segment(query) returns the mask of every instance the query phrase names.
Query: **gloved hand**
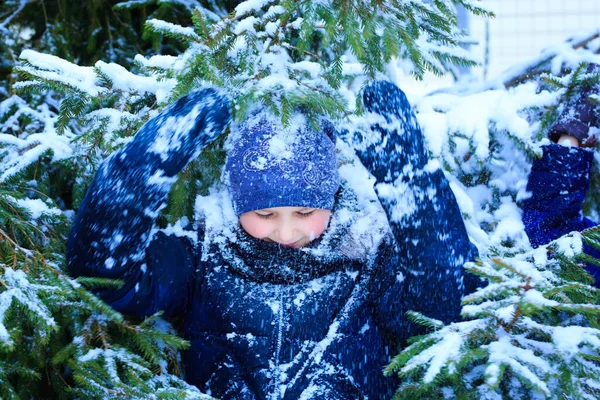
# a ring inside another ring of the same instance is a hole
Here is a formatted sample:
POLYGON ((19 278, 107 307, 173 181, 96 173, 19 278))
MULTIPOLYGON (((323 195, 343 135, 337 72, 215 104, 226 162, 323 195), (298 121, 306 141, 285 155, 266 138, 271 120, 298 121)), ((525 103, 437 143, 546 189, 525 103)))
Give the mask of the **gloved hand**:
POLYGON ((424 167, 427 162, 427 155, 420 126, 403 91, 394 84, 384 81, 375 81, 364 89, 363 100, 366 111, 365 119, 370 126, 363 134, 363 146, 358 147, 357 154, 362 163, 379 182, 393 182, 407 168, 414 170, 418 170, 424 167))
POLYGON ((67 245, 67 258, 69 271, 74 276, 98 276, 121 279, 139 266, 135 264, 143 260, 154 222, 161 208, 165 206, 170 188, 175 181, 178 172, 209 143, 223 131, 231 119, 230 99, 218 89, 209 88, 194 91, 179 100, 146 123, 128 144, 105 160, 99 169, 80 207, 72 228, 67 245))
POLYGON ((192 92, 178 100, 144 125, 129 144, 122 149, 117 156, 123 158, 123 163, 131 162, 135 165, 145 164, 150 170, 162 170, 162 176, 173 177, 194 157, 198 155, 206 145, 213 141, 224 130, 231 118, 231 102, 225 93, 213 88, 203 88, 192 92))

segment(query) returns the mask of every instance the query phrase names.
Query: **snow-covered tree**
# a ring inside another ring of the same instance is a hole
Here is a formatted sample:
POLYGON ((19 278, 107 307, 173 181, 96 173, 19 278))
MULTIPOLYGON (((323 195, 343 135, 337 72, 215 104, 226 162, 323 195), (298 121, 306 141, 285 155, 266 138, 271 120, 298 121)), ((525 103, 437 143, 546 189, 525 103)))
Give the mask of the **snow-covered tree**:
MULTIPOLYGON (((121 282, 98 279, 72 279, 64 274, 64 242, 72 218, 100 162, 113 151, 126 143, 142 124, 175 99, 202 85, 217 85, 226 89, 234 100, 236 117, 241 119, 252 103, 260 102, 277 113, 285 123, 294 107, 303 107, 316 124, 316 115, 324 114, 340 119, 360 110, 355 92, 366 79, 385 74, 391 61, 401 59, 417 78, 427 71, 442 73, 457 65, 475 65, 470 55, 457 47, 461 39, 453 6, 459 2, 473 13, 488 15, 475 1, 358 2, 264 1, 126 1, 43 2, 41 14, 32 0, 12 0, 0 5, 0 28, 7 39, 0 50, 7 62, 0 101, 0 348, 0 392, 3 398, 37 398, 47 395, 58 398, 203 398, 202 394, 179 379, 177 350, 187 346, 158 315, 143 321, 130 320, 117 313, 92 294, 94 288, 117 285, 121 282), (145 32, 136 29, 147 19, 145 32)), ((175 223, 185 216, 192 217, 195 194, 202 194, 217 177, 224 157, 218 140, 181 174, 160 224, 175 223)))
MULTIPOLYGON (((600 332, 598 321, 600 310, 598 290, 590 285, 590 278, 579 263, 572 261, 581 254, 582 236, 573 235, 537 249, 511 256, 488 258, 468 266, 470 271, 486 279, 490 284, 465 297, 462 314, 470 320, 446 326, 416 313, 411 316, 416 320, 433 329, 433 333, 413 339, 413 343, 397 356, 387 368, 386 373, 398 373, 404 379, 397 398, 437 398, 448 397, 468 399, 510 399, 548 398, 557 399, 566 397, 593 399, 600 395, 600 332)), ((584 240, 598 241, 598 229, 584 233, 584 240)))
MULTIPOLYGON (((462 47, 454 6, 459 4, 474 14, 489 15, 478 0, 366 1, 216 1, 177 0, 46 2, 46 21, 29 0, 8 0, 0 6, 0 34, 9 39, 0 44, 0 250, 0 391, 2 398, 35 398, 51 392, 54 397, 203 398, 202 394, 179 379, 177 351, 186 345, 158 315, 145 321, 133 321, 115 312, 91 294, 92 288, 120 283, 97 279, 71 279, 64 274, 64 242, 70 223, 101 160, 126 143, 142 124, 175 99, 202 85, 222 86, 234 99, 236 119, 241 119, 256 101, 271 109, 286 122, 295 107, 302 107, 313 121, 323 113, 336 120, 361 117, 359 93, 364 82, 401 69, 420 79, 426 71, 442 74, 476 62, 462 47)), ((459 87, 423 98, 416 105, 431 156, 442 161, 464 216, 471 239, 479 248, 482 260, 467 267, 490 284, 465 299, 464 314, 472 320, 443 327, 424 316, 413 316, 436 331, 416 339, 386 370, 404 376, 399 398, 482 398, 553 397, 560 386, 575 398, 597 391, 597 295, 577 263, 594 261, 579 256, 580 242, 597 243, 596 231, 567 237, 543 248, 532 250, 520 224, 519 202, 526 197, 525 187, 531 158, 539 155, 549 123, 556 117, 555 109, 579 82, 572 73, 582 61, 598 61, 593 49, 595 33, 550 50, 532 63, 512 69, 492 83, 459 87)), ((162 227, 194 217, 194 199, 217 181, 223 160, 222 140, 217 140, 181 173, 159 222, 162 227)), ((598 216, 598 196, 589 200, 589 213, 598 216)))
MULTIPOLYGON (((421 99, 417 106, 431 154, 443 161, 462 210, 471 239, 479 246, 481 259, 467 265, 467 269, 484 280, 486 285, 464 298, 463 315, 466 321, 446 326, 417 313, 411 317, 430 329, 431 333, 416 338, 387 366, 386 373, 400 375, 403 382, 397 394, 398 398, 522 399, 529 398, 598 398, 600 386, 598 371, 600 357, 599 290, 590 285, 594 280, 581 268, 584 264, 600 266, 600 262, 583 253, 583 244, 600 249, 598 227, 579 234, 573 233, 536 249, 532 249, 521 222, 519 204, 529 194, 525 191, 532 158, 541 155, 541 146, 550 143, 547 137, 549 128, 573 96, 580 95, 583 88, 599 84, 600 74, 586 74, 586 64, 579 61, 599 62, 599 58, 587 44, 599 36, 594 31, 583 40, 558 45, 533 61, 508 71, 492 83, 456 88, 421 99)), ((597 216, 598 198, 593 189, 587 200, 588 214, 597 216)), ((591 174, 598 175, 597 164, 591 174)))

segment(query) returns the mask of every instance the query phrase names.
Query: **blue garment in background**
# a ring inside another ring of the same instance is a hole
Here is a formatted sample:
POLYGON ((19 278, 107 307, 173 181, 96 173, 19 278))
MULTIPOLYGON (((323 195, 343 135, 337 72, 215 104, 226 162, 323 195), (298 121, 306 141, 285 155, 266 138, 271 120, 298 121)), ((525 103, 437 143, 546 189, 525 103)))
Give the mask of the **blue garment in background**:
MULTIPOLYGON (((586 149, 552 144, 543 147, 543 157, 534 160, 528 182, 527 189, 533 195, 523 203, 523 220, 526 232, 532 245, 536 247, 547 243, 573 231, 580 231, 597 225, 582 214, 582 205, 590 184, 590 174, 593 158, 593 151, 586 149)), ((595 278, 595 286, 600 287, 600 268, 589 265, 585 269, 595 278)), ((584 252, 600 260, 600 252, 584 244, 584 252)))

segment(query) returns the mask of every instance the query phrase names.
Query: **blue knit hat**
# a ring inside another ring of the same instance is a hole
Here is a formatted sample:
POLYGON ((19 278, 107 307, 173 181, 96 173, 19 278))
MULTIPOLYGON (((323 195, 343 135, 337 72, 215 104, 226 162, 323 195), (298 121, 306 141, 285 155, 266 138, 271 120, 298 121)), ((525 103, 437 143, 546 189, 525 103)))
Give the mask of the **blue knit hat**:
POLYGON ((253 112, 241 124, 233 126, 226 145, 228 155, 225 167, 225 182, 229 189, 237 216, 253 210, 277 207, 303 207, 332 209, 334 205, 334 197, 340 183, 333 139, 333 129, 328 121, 321 122, 322 131, 316 132, 309 127, 305 117, 299 113, 294 115, 289 126, 284 128, 279 117, 265 111, 253 112))

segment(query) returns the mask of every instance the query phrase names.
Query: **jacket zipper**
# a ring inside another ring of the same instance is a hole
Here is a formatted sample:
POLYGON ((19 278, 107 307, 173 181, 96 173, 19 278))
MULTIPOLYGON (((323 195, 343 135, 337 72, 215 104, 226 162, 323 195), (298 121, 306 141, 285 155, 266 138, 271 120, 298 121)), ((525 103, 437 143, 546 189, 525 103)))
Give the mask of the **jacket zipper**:
POLYGON ((280 357, 283 338, 284 305, 284 289, 281 285, 279 288, 279 296, 278 329, 275 358, 274 362, 275 366, 274 375, 275 373, 274 382, 275 386, 274 391, 271 397, 274 400, 280 400, 284 397, 282 396, 281 383, 281 376, 280 363, 281 365, 280 357))

